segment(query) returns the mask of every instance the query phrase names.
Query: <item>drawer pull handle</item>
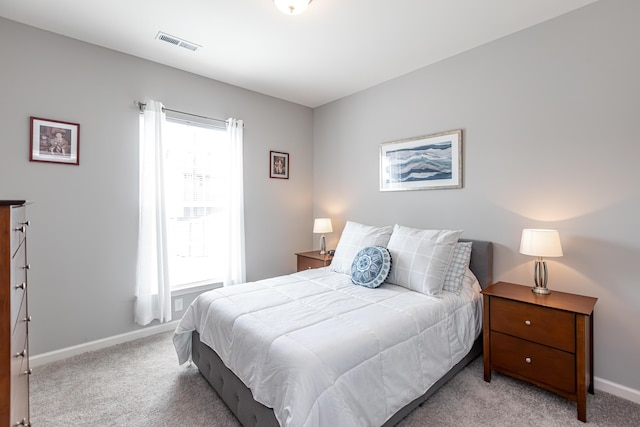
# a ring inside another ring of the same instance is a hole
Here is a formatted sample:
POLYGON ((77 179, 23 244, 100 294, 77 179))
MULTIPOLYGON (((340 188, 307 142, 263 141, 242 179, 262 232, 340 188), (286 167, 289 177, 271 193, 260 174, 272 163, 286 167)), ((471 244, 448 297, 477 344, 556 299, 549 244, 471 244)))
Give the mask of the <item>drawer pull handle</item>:
POLYGON ((33 319, 32 318, 30 315, 26 317, 23 319, 25 322, 29 322, 33 319))
POLYGON ((27 369, 29 370, 24 371, 24 374, 29 375, 33 374, 32 373, 32 369, 27 369))
POLYGON ((525 357, 525 362, 529 364, 532 362, 532 359, 528 357, 526 359, 525 357))
POLYGON ((23 349, 20 353, 16 353, 15 357, 25 357, 26 355, 26 349, 23 349))
POLYGON ((531 321, 530 320, 526 320, 524 323, 525 323, 525 325, 529 326, 531 325, 531 321))
POLYGON ((27 418, 23 418, 22 420, 15 424, 15 426, 22 426, 29 427, 32 425, 25 419, 27 418))
POLYGON ((27 264, 21 268, 28 270, 30 269, 30 264, 27 264))
POLYGON ((15 231, 19 231, 23 233, 26 231, 26 225, 23 225, 14 229, 15 231))
POLYGON ((26 289, 27 285, 27 284, 23 282, 24 283, 18 284, 20 285, 15 285, 15 289, 22 289, 22 290, 26 289))

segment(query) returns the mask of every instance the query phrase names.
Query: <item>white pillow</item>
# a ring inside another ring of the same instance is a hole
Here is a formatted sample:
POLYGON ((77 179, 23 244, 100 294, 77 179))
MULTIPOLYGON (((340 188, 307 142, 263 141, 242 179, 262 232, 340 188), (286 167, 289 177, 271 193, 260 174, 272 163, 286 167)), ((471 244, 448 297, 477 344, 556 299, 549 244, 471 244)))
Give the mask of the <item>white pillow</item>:
POLYGON ((369 246, 381 246, 386 247, 394 227, 390 226, 379 227, 363 225, 355 222, 347 221, 334 254, 330 267, 332 271, 345 274, 351 274, 351 265, 357 253, 363 248, 369 246))
MULTIPOLYGON (((479 294, 483 290, 477 278, 473 272, 467 267, 462 283, 460 293, 468 291, 479 294)), ((482 316, 482 314, 479 315, 482 316)))
POLYGON ((443 290, 452 292, 458 295, 460 294, 461 288, 465 273, 469 266, 472 248, 472 242, 458 242, 453 252, 451 262, 444 280, 443 290))
POLYGON ((405 227, 396 224, 387 246, 393 260, 393 264, 387 282, 401 286, 424 294, 437 296, 441 293, 445 276, 451 260, 454 249, 462 230, 424 230, 405 227))

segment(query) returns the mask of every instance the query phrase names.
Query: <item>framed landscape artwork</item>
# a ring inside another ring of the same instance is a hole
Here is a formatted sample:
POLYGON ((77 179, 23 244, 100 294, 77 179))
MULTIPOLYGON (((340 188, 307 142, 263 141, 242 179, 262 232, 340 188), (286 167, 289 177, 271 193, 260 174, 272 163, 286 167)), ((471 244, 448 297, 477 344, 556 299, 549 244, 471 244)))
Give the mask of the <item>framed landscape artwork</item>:
POLYGON ((270 178, 289 179, 289 154, 287 153, 272 151, 270 151, 270 178))
POLYGON ((385 143, 380 144, 380 191, 394 191, 462 188, 462 130, 453 130, 445 132, 385 143))
POLYGON ((75 165, 79 165, 79 133, 80 125, 75 123, 64 122, 34 117, 31 117, 30 159, 30 161, 61 163, 75 165))

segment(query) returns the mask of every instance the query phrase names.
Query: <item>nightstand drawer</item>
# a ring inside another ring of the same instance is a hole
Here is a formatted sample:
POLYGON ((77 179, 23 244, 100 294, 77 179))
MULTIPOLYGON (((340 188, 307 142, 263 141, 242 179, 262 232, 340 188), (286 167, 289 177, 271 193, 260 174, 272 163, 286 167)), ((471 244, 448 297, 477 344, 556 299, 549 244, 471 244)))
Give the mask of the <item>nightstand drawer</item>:
POLYGON ((321 260, 304 257, 298 257, 297 266, 297 271, 301 271, 305 270, 310 269, 320 268, 325 266, 325 263, 321 260))
POLYGON ((310 251, 308 252, 296 253, 297 259, 297 271, 299 272, 305 270, 318 268, 325 267, 331 264, 332 256, 325 254, 320 254, 319 251, 310 251))
POLYGON ((575 372, 575 355, 562 351, 503 334, 495 332, 492 334, 491 345, 492 363, 497 370, 503 369, 530 380, 535 383, 543 383, 570 393, 575 393, 576 389, 575 372))
POLYGON ((491 330, 497 331, 538 343, 557 348, 571 353, 575 353, 575 314, 568 312, 500 298, 491 298, 490 324, 491 330))

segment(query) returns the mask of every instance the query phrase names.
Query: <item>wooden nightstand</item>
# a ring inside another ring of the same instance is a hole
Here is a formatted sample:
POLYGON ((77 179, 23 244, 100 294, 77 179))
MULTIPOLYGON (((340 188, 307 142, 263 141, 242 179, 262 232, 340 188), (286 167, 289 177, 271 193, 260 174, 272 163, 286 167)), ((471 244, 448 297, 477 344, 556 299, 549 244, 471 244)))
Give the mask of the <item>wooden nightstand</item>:
POLYGON ((317 251, 309 251, 311 252, 296 253, 297 257, 297 272, 304 270, 318 268, 327 266, 331 264, 332 257, 327 254, 322 255, 317 251))
POLYGON ((586 423, 586 392, 593 394, 593 326, 594 322, 593 311, 597 298, 588 297, 555 291, 548 295, 540 295, 532 292, 530 287, 503 282, 499 282, 482 291, 484 302, 483 331, 484 359, 484 380, 490 383, 492 370, 535 384, 577 402, 577 418, 586 423))

